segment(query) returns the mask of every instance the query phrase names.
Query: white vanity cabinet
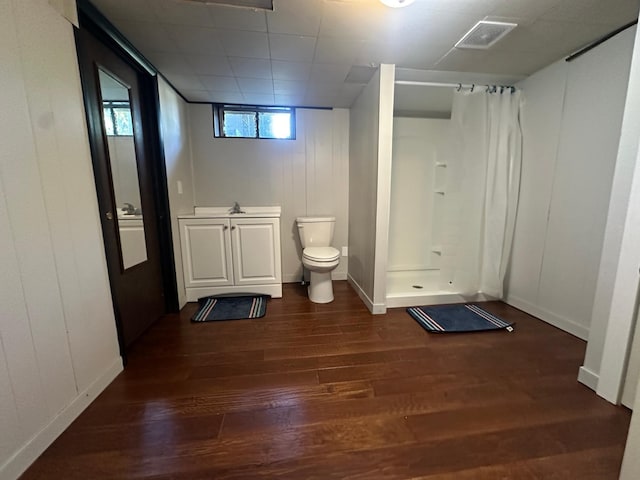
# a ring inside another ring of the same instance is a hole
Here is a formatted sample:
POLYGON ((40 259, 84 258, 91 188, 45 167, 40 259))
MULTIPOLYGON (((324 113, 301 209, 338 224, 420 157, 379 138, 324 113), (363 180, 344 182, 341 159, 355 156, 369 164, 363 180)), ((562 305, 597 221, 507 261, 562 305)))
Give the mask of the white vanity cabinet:
POLYGON ((260 293, 278 297, 282 296, 280 235, 280 207, 262 207, 246 208, 242 214, 229 214, 226 209, 197 207, 194 215, 179 217, 184 279, 188 301, 194 301, 203 296, 226 293, 260 293))

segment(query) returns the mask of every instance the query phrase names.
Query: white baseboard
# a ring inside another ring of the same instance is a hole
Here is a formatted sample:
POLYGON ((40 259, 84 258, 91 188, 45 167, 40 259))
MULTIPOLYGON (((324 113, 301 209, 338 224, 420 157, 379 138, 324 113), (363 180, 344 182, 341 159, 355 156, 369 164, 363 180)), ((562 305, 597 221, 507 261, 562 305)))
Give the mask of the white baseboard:
POLYGON ((585 367, 586 366, 581 366, 579 370, 578 381, 596 392, 599 379, 599 375, 585 367))
POLYGON ((386 304, 374 304, 372 300, 368 296, 360 286, 353 278, 351 275, 347 275, 347 280, 354 289, 360 298, 372 314, 385 314, 387 309, 386 304))
POLYGON ((587 341, 589 334, 589 330, 588 328, 573 321, 555 314, 544 309, 536 306, 526 301, 510 295, 508 295, 504 301, 508 304, 538 318, 556 327, 581 339, 587 341))
POLYGON ((88 388, 79 393, 77 397, 42 429, 37 433, 0 467, 0 479, 17 479, 55 440, 95 399, 116 377, 123 369, 122 358, 118 357, 101 376, 96 379, 88 388))

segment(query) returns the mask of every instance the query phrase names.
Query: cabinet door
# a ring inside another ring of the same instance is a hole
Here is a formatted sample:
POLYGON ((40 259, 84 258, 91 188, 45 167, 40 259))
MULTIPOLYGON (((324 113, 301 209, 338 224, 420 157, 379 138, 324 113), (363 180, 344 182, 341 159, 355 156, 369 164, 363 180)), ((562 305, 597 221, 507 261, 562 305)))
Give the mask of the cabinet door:
POLYGON ((233 262, 235 278, 235 285, 251 285, 281 283, 281 263, 279 219, 267 218, 252 218, 250 219, 231 219, 233 255, 233 262))
POLYGON ((180 221, 185 287, 225 286, 233 284, 233 273, 231 261, 229 222, 225 219, 189 219, 180 221))

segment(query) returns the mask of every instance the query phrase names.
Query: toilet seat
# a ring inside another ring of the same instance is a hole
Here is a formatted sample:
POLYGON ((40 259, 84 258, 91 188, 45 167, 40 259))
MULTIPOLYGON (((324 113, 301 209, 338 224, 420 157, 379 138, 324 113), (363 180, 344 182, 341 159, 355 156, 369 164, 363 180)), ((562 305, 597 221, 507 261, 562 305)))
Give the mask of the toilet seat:
POLYGON ((339 259, 340 255, 339 250, 333 247, 308 247, 303 250, 303 259, 309 260, 313 262, 334 262, 339 259))

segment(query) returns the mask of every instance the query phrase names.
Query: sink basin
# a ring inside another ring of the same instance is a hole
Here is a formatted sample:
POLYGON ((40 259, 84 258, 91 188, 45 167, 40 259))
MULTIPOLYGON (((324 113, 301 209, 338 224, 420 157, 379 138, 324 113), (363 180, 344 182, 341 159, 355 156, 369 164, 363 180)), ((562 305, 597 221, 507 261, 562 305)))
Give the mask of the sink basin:
POLYGON ((255 207, 241 207, 242 213, 231 213, 232 207, 195 207, 194 212, 195 216, 210 217, 279 217, 281 213, 281 207, 277 206, 269 206, 267 207, 261 206, 255 207))

